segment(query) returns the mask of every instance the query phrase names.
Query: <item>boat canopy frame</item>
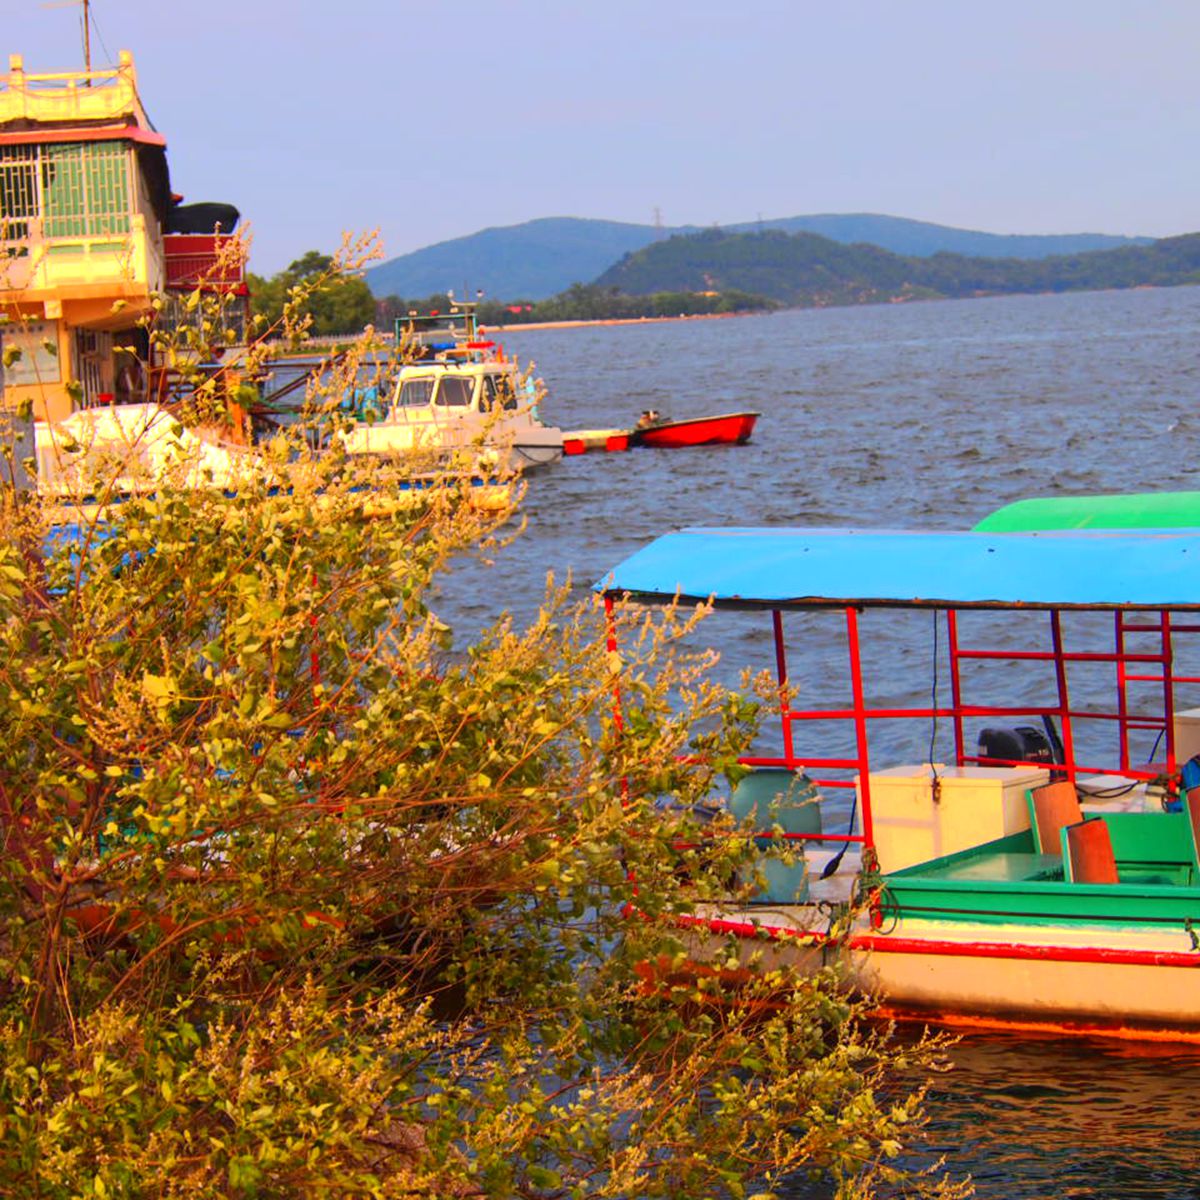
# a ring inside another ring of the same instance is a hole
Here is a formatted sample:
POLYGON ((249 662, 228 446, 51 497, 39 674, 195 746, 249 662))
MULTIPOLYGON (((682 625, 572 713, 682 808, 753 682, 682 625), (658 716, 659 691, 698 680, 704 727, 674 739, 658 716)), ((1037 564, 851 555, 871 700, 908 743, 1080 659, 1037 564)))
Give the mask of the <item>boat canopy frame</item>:
POLYGON ((1049 717, 1058 721, 1065 761, 1060 768, 1073 785, 1081 775, 1106 774, 1144 782, 1165 778, 1171 790, 1178 767, 1174 729, 1176 684, 1200 684, 1200 677, 1175 673, 1175 637, 1200 632, 1200 533, 917 534, 876 531, 690 529, 663 536, 629 557, 596 585, 608 615, 610 648, 616 649, 615 606, 621 599, 646 604, 694 600, 725 609, 771 612, 782 755, 744 755, 742 765, 807 771, 818 788, 859 788, 862 833, 780 833, 788 839, 873 845, 869 722, 890 719, 948 720, 952 723, 956 764, 1046 768, 1045 761, 985 758, 966 749, 965 722, 973 718, 1049 717), (870 608, 932 609, 945 624, 951 703, 914 706, 873 706, 866 702, 859 632, 859 614, 870 608), (852 699, 848 708, 793 708, 783 617, 791 611, 832 610, 843 613, 852 699), (1042 705, 977 705, 964 699, 962 663, 973 660, 1052 663, 1055 678, 1056 702, 1042 705), (1050 650, 1009 650, 964 644, 958 616, 969 609, 1045 610, 1049 616, 1050 650), (1116 709, 1077 708, 1071 701, 1069 666, 1074 663, 1112 664, 1116 677, 1116 709), (848 757, 816 757, 797 752, 796 726, 813 721, 851 721, 855 751, 848 757), (1072 610, 1112 613, 1112 651, 1070 651, 1065 647, 1061 613, 1072 610), (1084 719, 1117 723, 1120 765, 1085 765, 1076 759, 1074 722, 1084 719), (1137 765, 1131 759, 1130 732, 1157 729, 1163 744, 1164 761, 1137 765), (1132 684, 1154 685, 1162 695, 1162 713, 1133 712, 1129 692, 1132 684), (1158 642, 1150 652, 1130 648, 1132 636, 1150 636, 1158 642), (911 592, 922 572, 935 588, 925 596, 911 592), (854 772, 852 779, 827 776, 828 771, 854 772), (1094 569, 1104 564, 1113 568, 1099 576, 1094 569), (1002 577, 1006 570, 1016 574, 1007 585, 1002 577), (1040 572, 1031 585, 1027 572, 1040 572))

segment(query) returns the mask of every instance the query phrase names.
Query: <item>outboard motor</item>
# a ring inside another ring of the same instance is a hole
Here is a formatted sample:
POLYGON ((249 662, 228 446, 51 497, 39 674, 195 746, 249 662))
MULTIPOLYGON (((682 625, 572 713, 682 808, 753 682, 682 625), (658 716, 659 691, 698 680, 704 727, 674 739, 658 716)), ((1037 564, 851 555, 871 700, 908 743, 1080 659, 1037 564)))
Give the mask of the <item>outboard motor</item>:
POLYGON ((1015 761, 1052 764, 1063 764, 1065 757, 1061 741, 1052 719, 1048 716, 1043 716, 1044 731, 1032 726, 1004 727, 988 727, 981 730, 978 739, 977 751, 982 765, 1002 765, 1007 761, 1015 761))

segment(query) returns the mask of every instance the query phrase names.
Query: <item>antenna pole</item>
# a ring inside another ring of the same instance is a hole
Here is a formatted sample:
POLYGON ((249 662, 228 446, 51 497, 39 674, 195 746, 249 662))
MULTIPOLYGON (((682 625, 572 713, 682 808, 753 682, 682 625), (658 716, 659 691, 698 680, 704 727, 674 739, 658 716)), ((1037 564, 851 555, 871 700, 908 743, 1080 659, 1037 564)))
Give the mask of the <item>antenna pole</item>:
MULTIPOLYGON (((83 28, 83 36, 85 63, 86 70, 90 73, 92 68, 90 41, 90 5, 89 0, 82 0, 83 28)), ((88 87, 92 83, 89 78, 88 87)))

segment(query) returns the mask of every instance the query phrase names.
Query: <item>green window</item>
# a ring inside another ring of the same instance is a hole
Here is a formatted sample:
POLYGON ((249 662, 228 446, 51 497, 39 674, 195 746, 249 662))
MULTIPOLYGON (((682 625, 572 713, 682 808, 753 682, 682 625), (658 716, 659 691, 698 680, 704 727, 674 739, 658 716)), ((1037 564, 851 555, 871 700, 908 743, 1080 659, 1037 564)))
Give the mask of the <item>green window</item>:
POLYGON ((130 232, 129 152, 126 144, 121 142, 90 143, 0 147, 0 214, 10 239, 29 236, 28 219, 41 216, 43 237, 70 238, 120 236, 130 232))
POLYGON ((23 240, 29 236, 29 219, 38 215, 37 171, 33 148, 21 146, 0 146, 0 240, 23 240))

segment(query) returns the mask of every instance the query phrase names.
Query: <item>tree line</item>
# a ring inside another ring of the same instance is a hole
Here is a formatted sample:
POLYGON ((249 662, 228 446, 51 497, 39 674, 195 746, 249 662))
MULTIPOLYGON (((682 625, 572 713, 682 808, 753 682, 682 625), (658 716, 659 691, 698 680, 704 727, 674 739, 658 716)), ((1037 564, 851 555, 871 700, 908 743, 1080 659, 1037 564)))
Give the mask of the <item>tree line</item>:
POLYGON ((598 287, 643 297, 667 289, 740 289, 791 306, 882 302, 893 300, 1175 285, 1200 283, 1200 234, 1189 234, 1148 244, 1037 259, 977 258, 945 252, 926 257, 902 256, 868 244, 843 245, 814 234, 771 231, 737 234, 712 229, 697 234, 673 236, 625 256, 595 281, 598 287))
POLYGON ((302 310, 295 318, 308 321, 308 333, 317 337, 345 334, 357 334, 376 319, 376 300, 362 278, 352 275, 331 273, 334 261, 333 257, 311 249, 289 265, 285 270, 267 278, 250 273, 247 278, 252 315, 261 329, 279 327, 291 299, 302 298, 302 310), (317 280, 323 280, 321 287, 307 288, 303 286, 317 280))
MULTIPOLYGON (((737 289, 692 291, 688 290, 660 290, 644 295, 630 295, 613 286, 576 283, 558 295, 541 301, 481 299, 476 310, 478 321, 485 326, 509 325, 578 320, 609 320, 706 315, 768 310, 781 307, 777 301, 737 289)), ((377 325, 384 329, 391 328, 395 320, 411 313, 425 314, 449 311, 455 300, 446 293, 407 300, 392 295, 377 302, 377 325)))

